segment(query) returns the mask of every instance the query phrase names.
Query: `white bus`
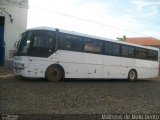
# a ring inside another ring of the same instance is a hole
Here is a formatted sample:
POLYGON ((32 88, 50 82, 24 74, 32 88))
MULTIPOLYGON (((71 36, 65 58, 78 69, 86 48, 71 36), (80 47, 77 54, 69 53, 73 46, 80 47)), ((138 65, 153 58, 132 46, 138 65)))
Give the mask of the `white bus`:
POLYGON ((157 48, 149 47, 142 46, 114 40, 87 35, 69 31, 44 27, 30 29, 25 32, 21 34, 21 37, 15 57, 13 64, 13 67, 15 74, 20 75, 24 77, 37 78, 47 78, 48 81, 60 81, 66 78, 88 78, 95 79, 93 78, 108 79, 129 79, 131 82, 137 79, 157 77, 159 72, 159 51, 157 48))

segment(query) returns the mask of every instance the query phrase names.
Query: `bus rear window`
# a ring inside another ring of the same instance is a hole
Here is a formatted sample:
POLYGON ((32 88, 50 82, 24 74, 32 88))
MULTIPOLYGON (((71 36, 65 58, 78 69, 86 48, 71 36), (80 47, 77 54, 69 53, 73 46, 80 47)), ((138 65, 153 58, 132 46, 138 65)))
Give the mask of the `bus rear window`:
POLYGON ((153 50, 148 50, 148 58, 149 60, 153 60, 157 61, 158 59, 158 52, 153 50))

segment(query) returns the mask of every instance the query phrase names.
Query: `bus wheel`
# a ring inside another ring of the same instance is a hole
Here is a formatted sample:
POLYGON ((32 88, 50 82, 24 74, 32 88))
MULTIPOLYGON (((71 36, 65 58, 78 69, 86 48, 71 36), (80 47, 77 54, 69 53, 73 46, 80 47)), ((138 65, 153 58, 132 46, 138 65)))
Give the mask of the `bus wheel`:
POLYGON ((135 81, 137 78, 137 74, 136 70, 130 70, 130 71, 128 75, 128 80, 131 81, 135 81))
POLYGON ((63 78, 63 70, 61 66, 57 65, 52 65, 48 67, 46 71, 46 77, 48 81, 53 82, 57 82, 62 80, 63 78))

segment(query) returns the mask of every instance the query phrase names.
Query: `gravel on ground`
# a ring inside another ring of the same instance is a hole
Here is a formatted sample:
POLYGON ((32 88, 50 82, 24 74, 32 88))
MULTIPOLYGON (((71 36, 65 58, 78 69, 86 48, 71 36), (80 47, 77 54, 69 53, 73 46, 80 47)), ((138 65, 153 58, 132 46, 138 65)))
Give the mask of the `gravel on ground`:
POLYGON ((44 79, 22 79, 13 77, 9 77, 8 79, 4 78, 0 78, 0 110, 2 113, 25 114, 106 114, 104 113, 113 114, 138 114, 142 113, 149 114, 149 113, 160 114, 160 80, 140 80, 133 82, 129 82, 126 80, 85 80, 69 79, 64 82, 48 82, 44 79))

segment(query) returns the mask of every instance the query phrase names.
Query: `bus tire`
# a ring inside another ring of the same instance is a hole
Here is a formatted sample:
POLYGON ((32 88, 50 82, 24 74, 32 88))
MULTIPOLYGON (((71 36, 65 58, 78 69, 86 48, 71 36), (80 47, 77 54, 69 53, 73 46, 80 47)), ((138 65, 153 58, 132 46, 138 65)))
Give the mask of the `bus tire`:
POLYGON ((137 80, 137 74, 136 70, 133 69, 129 71, 128 76, 128 80, 132 82, 133 81, 137 80))
POLYGON ((52 65, 48 67, 46 71, 46 79, 51 82, 57 82, 63 80, 64 76, 63 68, 59 65, 52 65))

